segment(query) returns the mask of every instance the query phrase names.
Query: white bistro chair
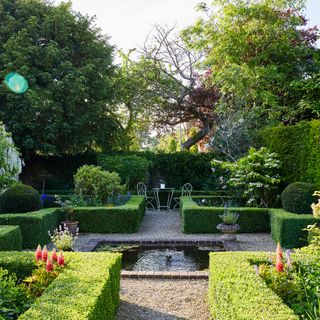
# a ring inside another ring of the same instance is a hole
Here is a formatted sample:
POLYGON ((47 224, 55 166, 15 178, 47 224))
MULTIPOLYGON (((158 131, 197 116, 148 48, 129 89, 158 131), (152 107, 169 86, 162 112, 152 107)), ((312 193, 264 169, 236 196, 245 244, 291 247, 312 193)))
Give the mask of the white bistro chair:
MULTIPOLYGON (((181 196, 190 196, 192 192, 193 187, 192 186, 190 183, 187 183, 183 185, 181 192, 181 196)), ((174 210, 179 204, 180 206, 180 197, 174 197, 173 199, 175 202, 175 204, 173 208, 174 210)))
POLYGON ((147 194, 147 190, 146 186, 143 182, 139 182, 137 185, 137 194, 145 196, 146 205, 145 203, 147 210, 149 205, 151 206, 154 211, 155 209, 153 202, 155 199, 155 197, 148 196, 147 194))

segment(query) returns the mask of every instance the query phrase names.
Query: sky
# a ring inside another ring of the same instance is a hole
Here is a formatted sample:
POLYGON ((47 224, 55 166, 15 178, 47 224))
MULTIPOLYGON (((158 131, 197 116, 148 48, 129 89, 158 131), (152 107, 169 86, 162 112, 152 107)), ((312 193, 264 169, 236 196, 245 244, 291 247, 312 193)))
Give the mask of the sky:
MULTIPOLYGON (((73 9, 82 13, 92 16, 96 16, 96 25, 101 28, 103 33, 111 37, 110 43, 126 51, 133 48, 137 48, 142 46, 147 36, 151 31, 154 24, 166 25, 170 27, 176 24, 178 29, 182 29, 192 24, 199 17, 199 13, 195 11, 195 6, 202 0, 73 0, 73 9)), ((310 26, 318 25, 320 28, 320 0, 307 0, 306 16, 309 20, 310 26)), ((62 2, 62 0, 54 0, 53 2, 57 3, 62 2)))

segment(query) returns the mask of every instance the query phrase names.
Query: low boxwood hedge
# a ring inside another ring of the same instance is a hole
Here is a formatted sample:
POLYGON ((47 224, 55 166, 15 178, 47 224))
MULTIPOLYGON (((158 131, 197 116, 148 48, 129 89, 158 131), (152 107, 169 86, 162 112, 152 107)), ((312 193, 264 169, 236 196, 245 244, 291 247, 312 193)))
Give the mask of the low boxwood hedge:
MULTIPOLYGON (((145 202, 143 196, 132 196, 130 200, 125 204, 118 207, 87 207, 75 209, 75 219, 79 221, 80 232, 97 233, 132 233, 137 231, 145 213, 145 202)), ((59 226, 59 221, 65 220, 62 214, 57 208, 49 208, 30 213, 16 214, 0 214, 0 225, 13 225, 20 226, 22 237, 22 247, 35 249, 38 244, 44 245, 50 241, 48 234, 48 230, 52 231, 59 226)))
POLYGON ((256 275, 253 267, 250 263, 251 259, 255 260, 259 259, 264 260, 268 259, 268 254, 264 253, 255 253, 230 252, 226 253, 210 253, 210 260, 209 293, 209 304, 212 317, 216 320, 264 320, 268 319, 287 320, 300 320, 289 307, 282 302, 281 298, 274 293, 266 284, 263 279, 256 275))
POLYGON ((75 220, 79 221, 79 228, 81 232, 96 233, 132 233, 137 231, 145 213, 145 203, 144 196, 132 196, 130 200, 124 205, 116 207, 83 207, 75 208, 75 220))
MULTIPOLYGON (((181 206, 182 230, 185 233, 219 233, 216 227, 221 221, 220 215, 224 212, 224 207, 208 207, 200 206, 190 197, 181 197, 181 206)), ((268 209, 258 208, 232 208, 230 209, 240 213, 238 222, 241 227, 240 232, 244 233, 257 232, 270 232, 270 226, 268 209)))
MULTIPOLYGON (((121 262, 121 255, 109 253, 66 253, 65 255, 67 266, 64 270, 32 305, 29 310, 19 317, 19 320, 36 320, 40 319, 53 320, 114 320, 116 309, 119 303, 120 276, 121 262)), ((29 275, 34 266, 34 255, 31 253, 11 253, 11 254, 0 252, 0 267, 6 268, 13 272, 18 271, 19 276, 27 274, 26 272, 22 273, 18 270, 28 269, 29 275)))
POLYGON ((11 250, 18 251, 22 249, 22 240, 21 231, 19 226, 0 226, 0 251, 9 251, 11 250))
POLYGON ((48 231, 51 231, 58 227, 59 219, 59 214, 58 210, 53 208, 54 209, 46 209, 28 213, 10 214, 0 214, 0 225, 16 225, 20 226, 22 237, 22 248, 35 248, 38 244, 42 245, 48 243, 50 239, 48 235, 48 231))
POLYGON ((304 246, 307 244, 307 232, 303 230, 309 225, 313 224, 318 221, 310 214, 298 214, 290 213, 284 210, 280 209, 270 209, 271 229, 272 238, 276 241, 280 243, 282 247, 289 248, 296 248, 304 246))
MULTIPOLYGON (((239 232, 248 233, 268 232, 271 230, 272 239, 280 243, 283 248, 297 248, 307 245, 307 232, 303 230, 309 225, 318 222, 311 214, 294 214, 281 209, 274 209, 252 208, 230 208, 240 213, 238 221, 241 228, 239 232)), ((219 207, 203 207, 194 202, 191 197, 182 197, 180 211, 182 222, 182 231, 185 233, 215 233, 219 232, 216 228, 217 224, 221 222, 220 216, 225 208, 219 207)))

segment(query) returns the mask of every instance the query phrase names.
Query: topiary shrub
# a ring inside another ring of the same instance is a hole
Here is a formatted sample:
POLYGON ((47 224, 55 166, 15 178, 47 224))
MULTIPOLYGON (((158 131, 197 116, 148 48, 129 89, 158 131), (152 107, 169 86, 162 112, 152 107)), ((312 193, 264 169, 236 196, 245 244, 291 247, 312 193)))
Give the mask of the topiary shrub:
POLYGON ((1 198, 0 203, 1 209, 1 213, 22 213, 36 211, 40 209, 41 205, 40 196, 37 190, 29 186, 23 184, 19 184, 12 187, 5 191, 1 198))
POLYGON ((313 194, 315 190, 315 186, 311 183, 299 182, 294 182, 286 187, 282 193, 282 205, 285 210, 293 213, 302 214, 307 214, 312 213, 311 206, 314 200, 313 194))
POLYGON ((141 181, 148 184, 149 174, 149 168, 151 162, 144 158, 136 155, 112 155, 108 156, 104 155, 98 158, 98 164, 105 170, 116 172, 118 173, 122 180, 122 183, 126 183, 130 190, 135 190, 137 183, 141 181))
POLYGON ((84 165, 78 169, 74 177, 75 187, 75 193, 83 197, 95 199, 103 203, 107 200, 110 195, 117 194, 125 189, 121 184, 121 179, 116 172, 111 172, 102 170, 101 167, 92 165, 84 165))

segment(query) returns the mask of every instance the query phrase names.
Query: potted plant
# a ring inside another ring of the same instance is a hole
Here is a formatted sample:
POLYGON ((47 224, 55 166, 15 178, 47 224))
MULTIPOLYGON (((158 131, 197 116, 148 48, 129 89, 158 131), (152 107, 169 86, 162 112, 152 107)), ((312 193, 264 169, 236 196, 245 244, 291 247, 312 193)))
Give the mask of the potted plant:
POLYGON ((217 225, 217 229, 224 233, 222 239, 225 240, 232 241, 236 241, 236 237, 235 233, 240 229, 240 226, 236 223, 238 219, 239 215, 238 213, 228 210, 230 209, 225 209, 222 215, 219 215, 223 222, 217 225))
POLYGON ((66 218, 66 221, 62 221, 61 223, 64 229, 67 228, 67 229, 73 236, 77 235, 79 222, 78 221, 74 221, 74 208, 75 206, 72 201, 68 200, 62 201, 62 199, 58 196, 56 196, 56 203, 61 207, 60 209, 64 214, 66 218))

